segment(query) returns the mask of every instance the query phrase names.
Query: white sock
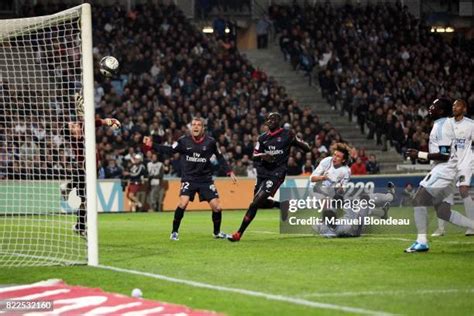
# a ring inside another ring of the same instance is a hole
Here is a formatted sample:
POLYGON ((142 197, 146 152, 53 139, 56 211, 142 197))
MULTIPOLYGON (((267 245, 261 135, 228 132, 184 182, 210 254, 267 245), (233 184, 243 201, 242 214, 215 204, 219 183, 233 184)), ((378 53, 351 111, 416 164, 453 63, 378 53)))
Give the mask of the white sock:
POLYGON ((463 199, 463 201, 466 214, 466 215, 469 219, 474 220, 474 202, 471 197, 472 196, 469 196, 463 199))
POLYGON ((453 210, 452 209, 451 214, 449 221, 454 224, 465 228, 474 229, 474 221, 464 216, 458 212, 453 210))
POLYGON ((445 229, 445 227, 446 221, 445 221, 442 219, 438 218, 438 229, 442 231, 446 230, 445 229))
POLYGON ((418 234, 417 237, 417 242, 420 243, 425 244, 428 242, 427 239, 427 208, 423 206, 418 206, 420 207, 414 207, 414 216, 415 222, 417 229, 418 234))

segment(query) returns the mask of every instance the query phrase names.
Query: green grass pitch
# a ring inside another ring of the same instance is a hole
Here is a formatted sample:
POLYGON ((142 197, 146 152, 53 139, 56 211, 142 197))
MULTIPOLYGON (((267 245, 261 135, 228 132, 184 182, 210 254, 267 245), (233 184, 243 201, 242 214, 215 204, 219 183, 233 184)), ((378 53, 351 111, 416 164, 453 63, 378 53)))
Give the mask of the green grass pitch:
MULTIPOLYGON (((216 240, 211 237, 212 225, 210 212, 189 212, 185 215, 180 232, 180 241, 174 242, 168 240, 173 213, 105 214, 99 216, 100 264, 158 274, 215 285, 250 290, 311 301, 386 313, 412 315, 466 315, 474 312, 474 237, 467 237, 450 225, 447 236, 431 240, 430 253, 406 254, 402 252, 414 238, 414 234, 375 234, 361 238, 343 239, 327 239, 305 235, 280 235, 278 211, 260 211, 240 243, 216 240)), ((83 266, 70 267, 18 268, 1 269, 0 284, 22 284, 58 277, 73 285, 82 285, 130 295, 132 288, 141 288, 145 298, 186 305, 194 308, 212 310, 230 315, 327 315, 352 314, 343 311, 297 305, 238 294, 198 288, 156 279, 83 266)), ((224 212, 222 231, 230 232, 238 228, 244 212, 224 212)), ((393 208, 390 212, 411 212, 410 209, 393 208)))

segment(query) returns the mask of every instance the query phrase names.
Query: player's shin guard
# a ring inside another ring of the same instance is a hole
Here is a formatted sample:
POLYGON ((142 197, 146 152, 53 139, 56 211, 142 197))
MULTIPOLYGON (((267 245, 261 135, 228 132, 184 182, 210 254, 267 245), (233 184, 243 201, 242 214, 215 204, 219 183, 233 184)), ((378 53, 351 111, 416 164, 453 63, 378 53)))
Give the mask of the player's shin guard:
POLYGON ((427 219, 428 217, 427 212, 427 208, 423 206, 416 206, 418 207, 414 207, 414 217, 418 235, 417 236, 417 242, 422 244, 426 244, 427 242, 427 219))
POLYGON ((218 235, 220 232, 221 223, 222 219, 222 211, 214 212, 213 210, 212 215, 213 227, 213 231, 214 235, 218 235))
POLYGON ((172 232, 178 232, 181 221, 184 215, 184 213, 185 209, 178 207, 177 207, 175 211, 174 216, 172 232))
POLYGON ((238 232, 242 235, 250 224, 256 215, 257 211, 257 206, 256 204, 252 202, 249 207, 246 213, 239 229, 238 232))

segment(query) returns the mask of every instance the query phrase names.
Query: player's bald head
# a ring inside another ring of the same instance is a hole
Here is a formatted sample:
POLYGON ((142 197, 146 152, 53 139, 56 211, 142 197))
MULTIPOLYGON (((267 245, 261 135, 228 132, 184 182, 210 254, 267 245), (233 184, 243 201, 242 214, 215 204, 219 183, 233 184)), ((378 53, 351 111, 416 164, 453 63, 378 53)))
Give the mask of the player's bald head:
POLYGON ((468 108, 467 102, 461 99, 456 99, 453 104, 458 104, 463 107, 467 110, 468 108))

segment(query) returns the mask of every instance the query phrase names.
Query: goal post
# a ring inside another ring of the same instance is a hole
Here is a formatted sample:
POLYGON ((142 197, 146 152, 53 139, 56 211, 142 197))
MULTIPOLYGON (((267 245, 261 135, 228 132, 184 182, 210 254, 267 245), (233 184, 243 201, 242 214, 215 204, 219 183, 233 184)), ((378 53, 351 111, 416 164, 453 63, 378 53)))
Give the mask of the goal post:
POLYGON ((92 39, 92 25, 91 8, 90 4, 85 4, 81 6, 82 14, 81 20, 82 36, 82 57, 83 79, 84 105, 84 126, 86 157, 86 180, 87 184, 93 184, 90 190, 87 190, 87 200, 86 207, 88 223, 87 229, 88 245, 88 264, 94 266, 98 266, 98 240, 97 217, 97 191, 96 187, 97 179, 95 137, 95 117, 94 94, 93 59, 92 48, 93 50, 92 39))
POLYGON ((52 15, 29 18, 0 20, 0 266, 31 266, 85 264, 98 265, 97 209, 96 188, 95 119, 94 106, 91 8, 88 3, 52 15))

